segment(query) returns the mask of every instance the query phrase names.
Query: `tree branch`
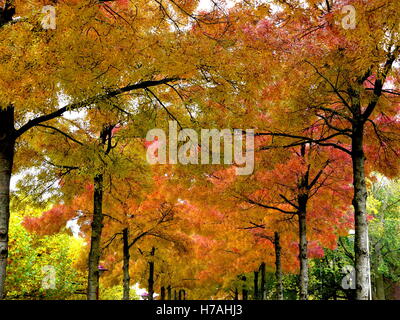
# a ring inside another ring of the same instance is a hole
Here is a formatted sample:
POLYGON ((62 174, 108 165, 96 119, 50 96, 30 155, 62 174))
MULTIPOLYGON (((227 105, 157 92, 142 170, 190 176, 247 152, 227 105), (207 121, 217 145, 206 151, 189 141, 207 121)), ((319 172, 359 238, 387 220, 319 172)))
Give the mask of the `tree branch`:
POLYGON ((48 125, 40 124, 36 125, 38 126, 51 129, 61 134, 67 138, 71 140, 80 145, 83 145, 83 143, 74 138, 61 130, 55 127, 48 125))
POLYGON ((91 105, 98 102, 110 99, 119 95, 123 93, 129 92, 134 90, 143 89, 175 81, 180 80, 179 78, 165 78, 161 80, 156 80, 144 81, 131 85, 126 86, 106 93, 97 95, 80 102, 70 104, 48 114, 40 116, 29 121, 24 125, 16 131, 16 138, 20 137, 23 134, 30 129, 42 123, 53 119, 62 116, 66 111, 70 111, 80 109, 91 105))

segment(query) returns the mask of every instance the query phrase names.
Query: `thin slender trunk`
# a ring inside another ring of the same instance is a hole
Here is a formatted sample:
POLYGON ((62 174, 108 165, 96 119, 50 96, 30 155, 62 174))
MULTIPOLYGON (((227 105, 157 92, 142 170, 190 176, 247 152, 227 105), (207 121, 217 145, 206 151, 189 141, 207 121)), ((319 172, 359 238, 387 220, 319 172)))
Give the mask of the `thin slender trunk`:
POLYGON ((8 237, 10 212, 9 208, 10 198, 10 184, 14 155, 14 148, 15 144, 14 133, 14 107, 9 107, 4 109, 0 109, 0 299, 4 299, 6 294, 5 289, 5 285, 8 251, 8 237))
MULTIPOLYGON (((385 294, 385 286, 384 279, 382 274, 379 270, 379 266, 382 264, 383 260, 381 249, 381 243, 379 240, 375 247, 376 262, 375 265, 374 269, 375 277, 375 300, 384 300, 386 299, 385 294)), ((381 219, 383 220, 383 216, 381 219)))
POLYGON ((177 293, 175 289, 174 292, 174 300, 177 300, 177 293))
POLYGON ((242 291, 242 300, 248 300, 248 293, 247 289, 243 288, 242 291))
POLYGON ((166 292, 165 287, 163 286, 161 287, 160 300, 165 300, 166 292))
POLYGON ((385 289, 385 285, 383 277, 383 275, 378 271, 376 276, 375 277, 376 294, 375 299, 378 300, 386 300, 385 289))
POLYGON ((254 271, 254 291, 253 296, 254 294, 253 300, 258 300, 259 298, 258 281, 258 277, 259 273, 258 271, 254 271))
POLYGON ((245 276, 242 277, 243 282, 242 293, 242 300, 248 300, 248 292, 246 286, 246 280, 247 280, 245 276))
POLYGON ((353 174, 354 197, 353 202, 355 222, 355 240, 354 244, 355 258, 356 284, 356 300, 368 300, 369 294, 369 272, 368 233, 367 214, 366 210, 367 192, 365 180, 365 169, 364 167, 365 157, 363 149, 363 124, 358 123, 353 126, 352 141, 352 152, 353 174))
POLYGON ((129 266, 130 262, 129 243, 129 231, 126 227, 123 231, 123 300, 129 300, 130 298, 130 281, 129 266))
POLYGON ((266 290, 265 286, 266 282, 265 278, 266 274, 266 266, 264 262, 262 262, 260 266, 261 279, 260 290, 260 298, 261 300, 265 300, 266 298, 266 290))
MULTIPOLYGON (((386 300, 385 287, 385 283, 383 275, 378 268, 383 264, 384 260, 382 254, 382 241, 380 240, 376 243, 375 248, 376 261, 375 266, 375 281, 376 291, 375 299, 378 300, 386 300)), ((380 224, 384 231, 385 231, 385 216, 382 214, 380 217, 380 224)), ((383 209, 385 210, 388 208, 386 207, 383 209)))
POLYGON ((299 222, 299 249, 300 271, 300 300, 308 300, 308 280, 309 282, 308 273, 308 265, 307 248, 306 223, 306 208, 305 203, 303 207, 302 203, 304 200, 299 201, 300 206, 300 210, 298 214, 299 222))
POLYGON ((239 300, 239 295, 238 288, 235 288, 234 299, 235 301, 239 300))
POLYGON ((281 256, 280 235, 277 231, 274 234, 274 238, 275 258, 275 263, 276 269, 275 274, 276 280, 276 284, 277 300, 283 300, 283 294, 282 275, 281 256))
POLYGON ((172 300, 172 292, 170 284, 167 288, 167 298, 168 300, 172 300))
POLYGON ((87 300, 97 300, 97 293, 99 289, 99 272, 98 268, 101 254, 101 237, 103 225, 102 200, 103 201, 103 174, 97 174, 94 179, 94 206, 93 215, 91 241, 91 245, 89 254, 88 277, 88 285, 87 300))
POLYGON ((153 247, 150 254, 149 269, 148 287, 149 299, 149 300, 153 300, 154 298, 154 259, 153 259, 155 251, 155 248, 153 247))
MULTIPOLYGON (((300 274, 299 273, 300 300, 308 300, 308 284, 309 280, 308 275, 308 259, 307 255, 308 251, 307 234, 307 223, 306 218, 307 208, 307 204, 309 197, 309 193, 310 187, 309 183, 310 165, 308 165, 308 169, 302 177, 298 185, 298 195, 297 199, 298 209, 297 213, 298 219, 299 252, 300 274)), ((302 143, 301 148, 301 156, 305 159, 306 151, 306 145, 302 143)))
MULTIPOLYGON (((103 218, 104 218, 102 209, 103 203, 103 173, 97 173, 94 177, 93 213, 93 220, 91 226, 91 245, 89 254, 88 271, 88 277, 87 300, 94 300, 99 299, 99 280, 100 274, 98 269, 101 255, 101 240, 103 225, 103 218)), ((101 146, 104 147, 108 142, 108 145, 105 154, 107 154, 112 150, 111 143, 113 126, 104 126, 100 134, 100 138, 101 146)))

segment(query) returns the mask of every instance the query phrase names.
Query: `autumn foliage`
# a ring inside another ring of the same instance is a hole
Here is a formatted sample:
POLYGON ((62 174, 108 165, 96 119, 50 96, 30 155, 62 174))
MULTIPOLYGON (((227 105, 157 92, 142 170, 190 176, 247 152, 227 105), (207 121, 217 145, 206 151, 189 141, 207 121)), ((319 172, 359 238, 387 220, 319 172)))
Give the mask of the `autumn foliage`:
MULTIPOLYGON (((333 264, 354 264, 356 288, 348 295, 360 300, 370 299, 371 276, 384 287, 383 270, 393 268, 394 262, 384 268, 381 243, 398 243, 394 240, 377 240, 386 221, 377 213, 380 209, 394 220, 391 208, 396 202, 384 206, 384 197, 373 189, 379 175, 393 182, 399 177, 400 122, 399 118, 400 6, 397 0, 213 1, 204 9, 202 0, 103 1, 85 0, 36 1, 2 0, 0 8, 0 296, 58 298, 55 291, 48 295, 33 282, 23 287, 12 274, 8 280, 7 265, 24 279, 30 278, 25 269, 16 265, 18 259, 27 263, 20 252, 37 252, 59 267, 73 285, 64 286, 59 298, 75 298, 75 294, 87 294, 87 299, 97 299, 99 292, 119 288, 123 299, 129 300, 132 284, 146 289, 150 298, 173 299, 182 296, 193 299, 244 299, 317 299, 317 267, 334 255, 333 264), (147 131, 156 128, 167 131, 169 121, 174 121, 180 129, 254 130, 254 171, 249 175, 236 175, 238 163, 212 164, 149 164, 145 155, 149 148, 160 148, 160 140, 146 141, 147 131), (42 6, 52 5, 56 13, 56 28, 47 30, 42 25, 42 6), (61 248, 55 259, 47 258, 53 246, 61 248), (369 248, 370 237, 375 239, 378 246, 369 248), (351 239, 351 250, 342 239, 351 239)), ((343 289, 336 282, 334 296, 343 289)), ((27 254, 33 262, 39 259, 27 254)), ((37 266, 34 279, 39 279, 37 266)))

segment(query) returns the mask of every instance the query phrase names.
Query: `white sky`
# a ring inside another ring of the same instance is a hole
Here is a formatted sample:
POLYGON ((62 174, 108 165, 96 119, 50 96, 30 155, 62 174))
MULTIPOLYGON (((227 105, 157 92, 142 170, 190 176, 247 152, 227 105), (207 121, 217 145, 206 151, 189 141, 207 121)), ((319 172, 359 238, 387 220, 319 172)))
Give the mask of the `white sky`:
MULTIPOLYGON (((206 10, 211 8, 212 6, 212 1, 210 0, 200 0, 199 6, 198 6, 197 10, 206 10)), ((227 0, 227 6, 228 8, 233 6, 236 2, 239 2, 243 0, 227 0)))

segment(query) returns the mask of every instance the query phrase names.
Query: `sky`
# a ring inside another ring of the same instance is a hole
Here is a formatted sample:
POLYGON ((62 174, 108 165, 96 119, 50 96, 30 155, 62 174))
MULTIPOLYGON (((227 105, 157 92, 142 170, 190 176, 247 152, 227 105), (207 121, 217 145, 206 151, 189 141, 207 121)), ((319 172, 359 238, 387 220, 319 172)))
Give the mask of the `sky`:
MULTIPOLYGON (((198 9, 199 11, 204 10, 210 9, 212 6, 212 1, 210 0, 200 0, 200 5, 199 3, 198 9)), ((227 0, 228 7, 232 7, 235 3, 241 1, 239 0, 227 0)))

